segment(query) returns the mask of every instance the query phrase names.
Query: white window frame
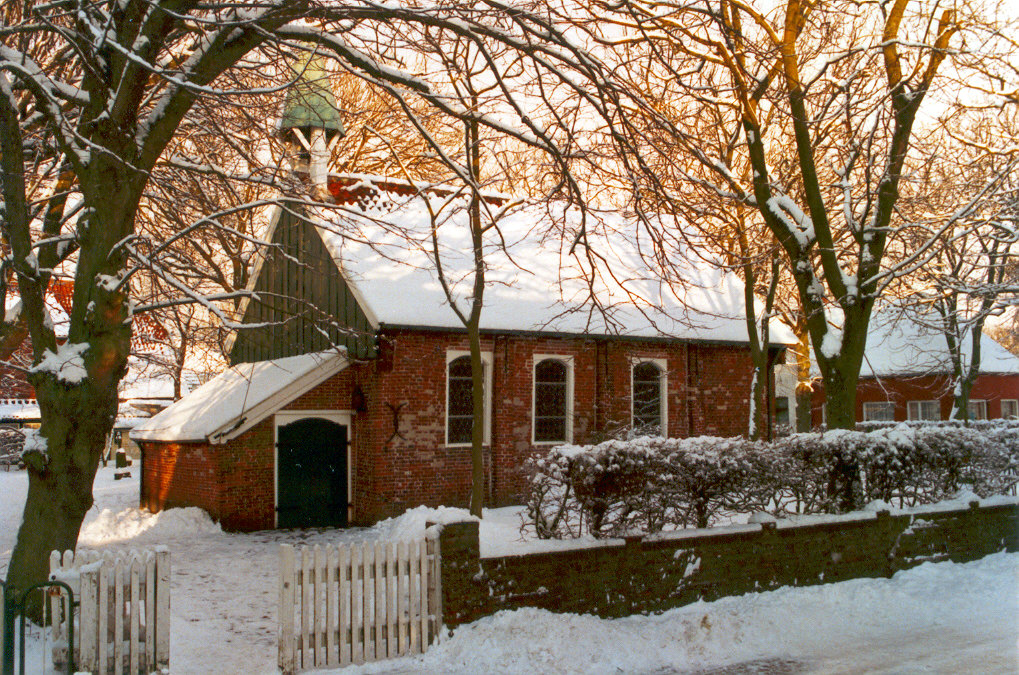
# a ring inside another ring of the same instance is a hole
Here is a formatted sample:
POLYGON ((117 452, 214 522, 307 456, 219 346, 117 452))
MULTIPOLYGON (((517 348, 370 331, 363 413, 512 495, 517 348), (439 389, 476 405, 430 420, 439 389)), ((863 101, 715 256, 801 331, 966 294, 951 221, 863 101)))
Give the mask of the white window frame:
POLYGON ((574 402, 574 356, 559 354, 533 354, 532 358, 531 417, 531 444, 537 446, 553 446, 573 442, 574 402), (565 426, 566 438, 562 440, 548 441, 539 441, 535 440, 536 432, 536 369, 538 364, 548 359, 560 361, 566 365, 566 415, 565 426))
POLYGON ((864 402, 862 411, 864 422, 871 421, 894 421, 895 407, 894 403, 890 401, 875 401, 873 402, 864 402), (873 410, 875 406, 880 406, 880 410, 885 410, 890 407, 892 414, 890 419, 886 419, 885 417, 877 418, 872 417, 868 411, 873 410))
MULTIPOLYGON (((493 362, 493 352, 484 350, 481 354, 483 373, 484 406, 483 425, 483 445, 489 445, 491 441, 492 384, 493 362)), ((447 350, 444 373, 445 385, 445 394, 443 403, 444 412, 443 417, 445 445, 449 447, 470 447, 472 443, 451 443, 448 436, 449 426, 448 408, 449 402, 449 367, 452 362, 464 356, 470 357, 470 350, 447 350)))
POLYGON ((667 360, 662 358, 630 357, 631 426, 635 425, 635 394, 634 371, 637 366, 644 363, 651 363, 659 369, 659 392, 660 436, 667 437, 668 429, 668 373, 667 360))
POLYGON ((1001 418, 1006 419, 1019 419, 1019 400, 1015 399, 1001 399, 1001 418), (1007 403, 1012 408, 1012 412, 1010 414, 1006 414, 1005 407, 1007 403))
POLYGON ((936 400, 911 400, 907 402, 907 420, 912 421, 941 421, 941 416, 940 401, 936 400), (924 404, 928 406, 933 405, 935 413, 934 417, 923 416, 924 404))
POLYGON ((969 399, 968 404, 969 420, 984 420, 988 419, 987 414, 987 401, 984 399, 969 399), (972 410, 973 406, 981 410, 982 415, 974 415, 972 410))

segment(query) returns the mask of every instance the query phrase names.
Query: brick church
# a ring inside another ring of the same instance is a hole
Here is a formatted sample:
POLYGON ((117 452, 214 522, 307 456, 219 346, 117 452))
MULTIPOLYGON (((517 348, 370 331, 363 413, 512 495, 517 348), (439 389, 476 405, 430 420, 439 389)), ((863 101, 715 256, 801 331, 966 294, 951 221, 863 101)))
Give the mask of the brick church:
MULTIPOLYGON (((282 133, 293 133, 307 150, 305 170, 325 188, 315 210, 286 202, 276 210, 267 239, 272 242, 255 270, 251 299, 241 309, 244 325, 232 343, 230 368, 131 433, 143 450, 142 504, 152 509, 198 505, 229 530, 368 524, 418 505, 466 506, 471 488, 472 379, 466 331, 449 304, 442 280, 457 303, 469 303, 473 265, 466 211, 453 191, 380 177, 325 175, 315 155, 339 129, 338 119, 290 106, 282 133)), ((542 237, 551 228, 571 229, 580 217, 568 208, 515 205, 504 197, 492 197, 484 209, 493 224, 485 248, 486 285, 481 321, 485 412, 483 421, 486 505, 519 504, 526 485, 525 460, 555 445, 588 443, 627 433, 730 436, 746 433, 752 368, 743 312, 743 285, 731 275, 685 262, 685 281, 663 284, 664 271, 646 267, 636 226, 617 212, 587 215, 587 240, 597 257, 570 250, 563 237, 542 237)), ((795 340, 788 328, 774 327, 772 359, 795 340)))

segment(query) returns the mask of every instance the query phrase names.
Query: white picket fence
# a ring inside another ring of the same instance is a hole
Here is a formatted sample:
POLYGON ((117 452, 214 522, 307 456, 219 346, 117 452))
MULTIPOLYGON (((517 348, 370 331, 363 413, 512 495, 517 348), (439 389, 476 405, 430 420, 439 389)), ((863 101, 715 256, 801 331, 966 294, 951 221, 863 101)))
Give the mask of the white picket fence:
POLYGON ((170 593, 170 558, 167 549, 150 550, 121 553, 86 551, 60 553, 54 550, 50 557, 50 579, 67 582, 78 600, 77 615, 61 606, 62 597, 51 597, 50 628, 55 666, 66 662, 68 621, 76 620, 74 633, 77 671, 87 671, 94 675, 151 673, 169 668, 170 593))
POLYGON ((298 550, 289 545, 281 545, 280 586, 279 669, 288 675, 299 670, 355 664, 423 652, 438 634, 442 621, 438 546, 432 539, 414 542, 368 542, 350 545, 302 547, 298 550))

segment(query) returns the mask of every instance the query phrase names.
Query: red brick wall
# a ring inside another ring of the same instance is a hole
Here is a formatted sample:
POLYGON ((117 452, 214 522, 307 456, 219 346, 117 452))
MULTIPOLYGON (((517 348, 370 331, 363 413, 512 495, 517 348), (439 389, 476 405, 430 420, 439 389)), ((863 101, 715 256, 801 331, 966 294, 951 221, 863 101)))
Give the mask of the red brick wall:
POLYGON ((722 528, 683 532, 680 536, 664 533, 608 541, 598 546, 577 548, 564 541, 561 550, 481 558, 477 522, 444 524, 440 532, 443 621, 450 628, 502 610, 535 607, 557 612, 572 612, 614 617, 662 611, 699 601, 786 586, 806 586, 864 577, 885 577, 926 562, 968 562, 1002 550, 1019 551, 1019 508, 1015 505, 980 507, 975 502, 967 509, 892 516, 886 510, 873 517, 816 524, 776 527, 774 522, 762 524, 760 528, 722 528))
MULTIPOLYGON (((573 441, 578 444, 598 441, 631 424, 631 368, 636 359, 662 359, 667 363, 667 433, 671 436, 740 434, 747 428, 750 359, 746 348, 662 342, 514 336, 486 336, 482 349, 492 353, 492 439, 485 451, 487 500, 490 505, 518 504, 525 487, 523 468, 526 459, 550 446, 532 444, 533 361, 536 354, 573 357, 573 441)), ((380 359, 354 365, 285 406, 283 410, 350 410, 353 389, 362 388, 367 410, 351 415, 352 523, 371 523, 418 505, 468 506, 471 483, 470 448, 445 445, 446 367, 448 350, 468 350, 466 335, 439 332, 401 331, 387 335, 380 359)), ((194 481, 214 480, 219 483, 213 499, 198 495, 207 488, 192 488, 196 501, 187 501, 189 487, 173 482, 172 503, 165 498, 149 498, 150 509, 198 501, 229 529, 249 530, 273 527, 275 498, 274 419, 270 417, 228 444, 206 448, 216 459, 209 473, 193 475, 194 481)), ((158 472, 173 472, 173 459, 150 444, 146 456, 158 453, 158 472)), ((153 486, 170 479, 154 476, 153 486)))
POLYGON ((219 500, 220 478, 216 461, 218 448, 207 444, 142 442, 143 457, 141 505, 152 511, 157 511, 167 508, 186 506, 196 506, 206 510, 215 520, 220 518, 219 500))
MULTIPOLYGON (((857 387, 856 416, 857 421, 863 421, 863 403, 868 402, 883 402, 890 401, 895 404, 895 421, 904 421, 908 419, 908 401, 938 400, 940 404, 941 418, 948 419, 954 402, 951 380, 945 376, 924 376, 904 378, 888 377, 876 378, 861 378, 857 387)), ((987 400, 987 418, 996 419, 1001 417, 1001 399, 1019 399, 1019 375, 979 374, 970 395, 971 400, 987 400)), ((812 422, 816 425, 821 424, 824 399, 823 389, 817 388, 814 393, 812 407, 812 422)))
POLYGON ((269 417, 241 436, 224 444, 210 447, 218 459, 220 490, 217 518, 225 529, 247 531, 273 528, 275 524, 275 457, 274 418, 269 417))
MULTIPOLYGON (((534 355, 563 355, 573 358, 573 443, 596 442, 631 423, 631 368, 634 359, 652 358, 667 360, 667 429, 669 436, 685 436, 693 434, 739 435, 746 429, 750 368, 747 348, 705 345, 688 349, 685 343, 670 343, 500 335, 485 337, 482 348, 492 354, 493 404, 491 442, 487 450, 488 501, 491 505, 518 503, 526 481, 522 469, 527 458, 547 447, 533 444, 531 422, 534 355), (698 371, 691 394, 699 412, 691 421, 687 399, 687 359, 698 371)), ((392 367, 387 368, 387 358, 370 366, 377 371, 368 393, 370 413, 357 416, 359 469, 364 472, 355 496, 356 509, 366 521, 397 514, 418 503, 466 506, 470 488, 470 448, 445 446, 446 351, 469 349, 465 335, 403 331, 388 335, 392 367), (399 435, 394 435, 394 409, 398 409, 399 435)))
POLYGON ((690 355, 689 394, 692 412, 692 427, 689 436, 709 435, 726 437, 746 434, 748 429, 749 404, 752 370, 748 347, 690 345, 690 355))

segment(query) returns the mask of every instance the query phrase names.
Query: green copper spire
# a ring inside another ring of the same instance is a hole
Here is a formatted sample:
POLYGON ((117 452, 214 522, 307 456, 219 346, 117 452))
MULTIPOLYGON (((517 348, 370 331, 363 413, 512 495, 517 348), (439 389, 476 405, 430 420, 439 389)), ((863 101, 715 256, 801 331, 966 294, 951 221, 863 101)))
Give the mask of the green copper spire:
POLYGON ((338 133, 342 137, 345 133, 325 66, 322 55, 314 55, 304 59, 297 71, 297 81, 287 90, 279 133, 284 137, 291 129, 298 128, 308 138, 311 128, 323 128, 328 140, 338 133))

